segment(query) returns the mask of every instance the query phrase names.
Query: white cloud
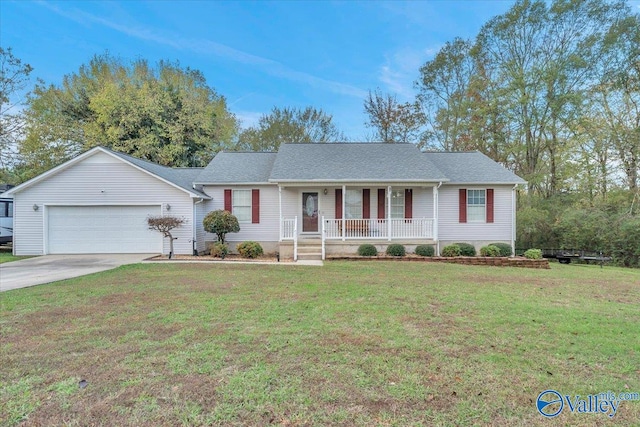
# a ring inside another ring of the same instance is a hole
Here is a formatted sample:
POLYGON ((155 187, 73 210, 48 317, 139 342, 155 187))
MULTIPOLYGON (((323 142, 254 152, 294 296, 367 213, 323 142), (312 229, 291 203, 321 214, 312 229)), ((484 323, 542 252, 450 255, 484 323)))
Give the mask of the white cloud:
POLYGON ((400 100, 410 100, 414 98, 416 93, 413 85, 419 76, 419 69, 426 61, 434 56, 439 47, 430 47, 422 49, 404 48, 386 56, 386 62, 380 67, 379 80, 389 92, 397 94, 400 100))
POLYGON ((323 88, 337 94, 346 95, 360 98, 364 98, 368 92, 360 88, 340 82, 329 80, 301 71, 293 69, 277 61, 248 53, 210 40, 187 38, 152 28, 130 23, 125 24, 113 21, 76 9, 64 10, 51 3, 40 2, 40 4, 58 14, 86 26, 91 23, 96 23, 135 38, 153 42, 180 50, 185 50, 207 55, 213 55, 256 67, 275 77, 323 88))

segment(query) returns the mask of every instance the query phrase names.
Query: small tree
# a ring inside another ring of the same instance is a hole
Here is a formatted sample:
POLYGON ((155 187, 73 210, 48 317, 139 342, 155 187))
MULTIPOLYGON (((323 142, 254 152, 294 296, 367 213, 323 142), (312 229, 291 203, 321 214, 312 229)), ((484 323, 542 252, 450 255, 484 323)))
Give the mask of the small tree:
POLYGON ((238 232, 241 230, 237 219, 231 212, 224 210, 217 210, 209 213, 203 218, 203 224, 205 231, 216 234, 218 241, 224 244, 225 242, 225 237, 227 233, 238 232))
POLYGON ((169 259, 171 259, 174 251, 173 245, 173 241, 178 238, 172 237, 172 230, 179 227, 187 221, 183 218, 172 216, 149 216, 147 219, 148 226, 150 230, 158 231, 162 233, 164 237, 168 237, 170 240, 170 246, 169 259))

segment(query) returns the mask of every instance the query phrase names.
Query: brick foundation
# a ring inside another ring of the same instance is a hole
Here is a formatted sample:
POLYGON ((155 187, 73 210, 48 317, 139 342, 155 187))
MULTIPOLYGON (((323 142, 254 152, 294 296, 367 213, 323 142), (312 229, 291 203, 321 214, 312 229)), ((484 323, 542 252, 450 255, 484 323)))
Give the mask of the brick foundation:
POLYGON ((332 255, 334 256, 327 256, 327 260, 341 260, 364 261, 368 260, 401 261, 430 262, 441 262, 468 265, 481 265, 511 267, 534 268, 543 269, 550 269, 549 262, 546 258, 537 260, 520 257, 427 257, 403 257, 381 256, 370 257, 350 256, 332 255))

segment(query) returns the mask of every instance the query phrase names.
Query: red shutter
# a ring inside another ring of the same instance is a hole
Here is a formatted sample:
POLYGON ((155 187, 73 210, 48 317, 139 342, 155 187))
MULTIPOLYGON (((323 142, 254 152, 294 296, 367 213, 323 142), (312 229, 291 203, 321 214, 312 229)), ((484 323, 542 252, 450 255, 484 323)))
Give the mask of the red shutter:
POLYGON ((486 222, 489 223, 493 223, 494 221, 494 190, 492 189, 487 189, 486 192, 486 222))
POLYGON ((405 218, 412 218, 412 189, 405 189, 405 218))
POLYGON ((363 189, 363 211, 362 213, 363 219, 370 219, 370 189, 363 189))
POLYGON ((232 190, 230 189, 225 189, 224 192, 224 210, 231 212, 232 212, 232 190))
POLYGON ((466 223, 467 221, 467 193, 466 189, 459 189, 459 222, 462 223, 466 223))
POLYGON ((383 219, 386 217, 385 190, 386 189, 378 189, 378 219, 383 219))
POLYGON ((252 223, 256 224, 260 222, 260 190, 258 189, 253 189, 252 192, 252 223))
POLYGON ((335 192, 335 219, 342 219, 342 189, 336 189, 335 192))

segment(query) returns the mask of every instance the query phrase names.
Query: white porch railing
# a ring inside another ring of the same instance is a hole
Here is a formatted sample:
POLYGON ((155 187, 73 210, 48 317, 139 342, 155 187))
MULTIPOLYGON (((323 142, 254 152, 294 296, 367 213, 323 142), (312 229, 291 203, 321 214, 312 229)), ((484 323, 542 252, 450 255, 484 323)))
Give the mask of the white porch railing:
POLYGON ((281 240, 293 240, 294 252, 294 261, 297 261, 297 243, 298 239, 297 224, 297 216, 293 218, 282 218, 281 235, 281 240))
POLYGON ((434 219, 420 218, 390 219, 323 219, 323 239, 384 239, 389 240, 407 238, 418 238, 429 239, 434 238, 434 219))

